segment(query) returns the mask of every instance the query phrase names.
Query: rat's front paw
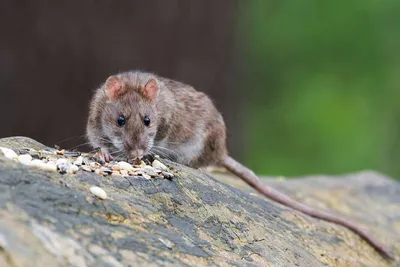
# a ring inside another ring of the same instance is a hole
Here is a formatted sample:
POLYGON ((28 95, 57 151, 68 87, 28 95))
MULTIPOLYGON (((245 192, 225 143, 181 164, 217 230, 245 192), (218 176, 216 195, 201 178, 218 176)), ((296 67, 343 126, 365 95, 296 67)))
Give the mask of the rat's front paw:
POLYGON ((106 162, 110 162, 113 158, 112 157, 109 153, 109 152, 104 149, 98 148, 97 147, 96 157, 100 163, 106 162))

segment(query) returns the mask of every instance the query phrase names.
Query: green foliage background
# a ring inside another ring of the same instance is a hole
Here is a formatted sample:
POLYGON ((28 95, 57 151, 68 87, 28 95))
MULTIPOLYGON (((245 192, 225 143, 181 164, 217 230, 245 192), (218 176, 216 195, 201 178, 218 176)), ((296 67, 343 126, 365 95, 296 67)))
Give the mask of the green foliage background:
POLYGON ((245 163, 260 174, 294 176, 322 173, 327 174, 338 174, 366 169, 373 169, 400 178, 400 0, 346 0, 324 1, 317 0, 295 1, 242 1, 239 10, 239 27, 241 48, 244 53, 245 76, 239 87, 247 101, 243 120, 246 139, 245 148, 245 163))

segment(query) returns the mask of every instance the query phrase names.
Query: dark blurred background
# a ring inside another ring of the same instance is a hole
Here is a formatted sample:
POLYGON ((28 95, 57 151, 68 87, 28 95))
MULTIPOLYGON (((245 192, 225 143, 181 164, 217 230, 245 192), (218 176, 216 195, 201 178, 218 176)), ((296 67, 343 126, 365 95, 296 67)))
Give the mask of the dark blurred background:
POLYGON ((320 173, 338 174, 372 168, 395 177, 400 176, 400 166, 397 162, 400 155, 400 105, 400 2, 395 0, 368 1, 354 0, 321 1, 317 0, 301 1, 189 1, 185 0, 155 1, 14 1, 0 0, 0 137, 24 134, 50 146, 57 144, 68 149, 85 142, 84 135, 89 100, 93 90, 111 74, 130 69, 140 69, 185 82, 210 95, 224 116, 228 127, 229 148, 233 156, 261 174, 292 176, 320 173))

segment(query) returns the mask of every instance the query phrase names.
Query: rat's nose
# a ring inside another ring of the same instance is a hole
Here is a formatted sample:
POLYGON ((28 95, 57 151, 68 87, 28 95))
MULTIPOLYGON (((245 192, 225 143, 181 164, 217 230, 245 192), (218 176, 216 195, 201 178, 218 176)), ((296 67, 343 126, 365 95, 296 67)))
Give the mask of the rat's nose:
POLYGON ((144 151, 141 149, 137 149, 133 151, 130 154, 130 156, 134 159, 138 159, 136 158, 141 159, 143 157, 144 151))

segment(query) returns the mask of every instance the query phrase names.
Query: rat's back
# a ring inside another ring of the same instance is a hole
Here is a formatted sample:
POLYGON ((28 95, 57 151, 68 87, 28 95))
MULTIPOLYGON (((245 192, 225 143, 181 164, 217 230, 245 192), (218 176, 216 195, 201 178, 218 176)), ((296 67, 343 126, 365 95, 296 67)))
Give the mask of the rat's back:
POLYGON ((179 162, 190 166, 197 167, 205 166, 213 164, 217 164, 227 155, 226 146, 226 131, 224 121, 221 114, 218 111, 209 97, 205 94, 194 89, 193 87, 183 83, 161 77, 158 78, 162 85, 157 103, 159 112, 161 111, 159 127, 155 142, 154 150, 162 154, 168 154, 168 156, 179 162))

